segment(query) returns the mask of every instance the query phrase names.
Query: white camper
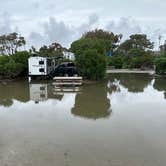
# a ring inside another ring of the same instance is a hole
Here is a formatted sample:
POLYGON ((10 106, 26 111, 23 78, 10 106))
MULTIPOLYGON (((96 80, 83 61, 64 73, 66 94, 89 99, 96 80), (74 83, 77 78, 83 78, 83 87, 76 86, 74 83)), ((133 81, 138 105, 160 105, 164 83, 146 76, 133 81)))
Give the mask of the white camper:
POLYGON ((50 72, 54 70, 55 68, 55 60, 51 58, 43 57, 30 57, 28 60, 29 72, 29 76, 46 76, 50 74, 50 72))

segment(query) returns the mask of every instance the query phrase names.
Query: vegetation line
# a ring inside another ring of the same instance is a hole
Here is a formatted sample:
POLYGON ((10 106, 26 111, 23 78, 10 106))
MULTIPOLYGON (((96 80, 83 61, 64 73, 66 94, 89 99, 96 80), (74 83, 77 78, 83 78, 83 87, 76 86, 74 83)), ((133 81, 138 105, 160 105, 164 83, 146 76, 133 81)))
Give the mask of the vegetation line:
MULTIPOLYGON (((105 31, 101 29, 97 29, 92 31, 87 32, 78 40, 73 42, 69 49, 65 48, 58 43, 55 42, 48 46, 42 46, 38 51, 33 45, 30 50, 25 50, 26 41, 25 41, 24 37, 20 36, 16 33, 9 34, 0 36, 0 79, 9 78, 16 78, 22 76, 27 76, 28 66, 28 58, 33 55, 47 57, 53 57, 60 58, 59 63, 63 61, 70 61, 66 58, 65 53, 74 53, 75 57, 75 63, 79 74, 86 80, 100 80, 104 78, 107 72, 107 67, 111 67, 113 69, 137 69, 142 73, 147 71, 151 71, 156 70, 156 74, 162 75, 166 75, 166 44, 160 46, 160 51, 156 53, 153 49, 155 44, 149 40, 145 34, 135 34, 131 35, 128 39, 122 42, 123 36, 120 34, 115 34, 109 31, 105 31), (143 72, 141 71, 146 70, 143 72)), ((116 72, 130 72, 130 70, 110 70, 109 73, 116 72)))

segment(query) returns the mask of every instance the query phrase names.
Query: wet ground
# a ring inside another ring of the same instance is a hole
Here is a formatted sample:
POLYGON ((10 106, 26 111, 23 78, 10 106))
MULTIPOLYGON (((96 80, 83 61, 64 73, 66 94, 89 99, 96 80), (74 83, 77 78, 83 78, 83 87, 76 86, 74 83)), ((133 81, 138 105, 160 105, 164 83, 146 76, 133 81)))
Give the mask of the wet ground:
POLYGON ((0 166, 93 166, 166 166, 166 98, 166 79, 158 78, 153 78, 152 76, 141 74, 111 74, 108 79, 102 82, 91 85, 85 85, 79 88, 65 88, 61 89, 53 86, 51 82, 33 82, 30 84, 26 81, 19 81, 11 82, 6 85, 0 85, 0 166))

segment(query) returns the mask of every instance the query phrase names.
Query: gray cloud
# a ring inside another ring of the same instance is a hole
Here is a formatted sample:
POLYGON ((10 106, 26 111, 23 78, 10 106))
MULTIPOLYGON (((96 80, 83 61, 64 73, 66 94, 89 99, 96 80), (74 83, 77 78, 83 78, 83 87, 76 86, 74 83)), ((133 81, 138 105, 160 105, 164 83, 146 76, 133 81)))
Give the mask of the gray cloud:
POLYGON ((51 17, 50 17, 48 22, 44 23, 43 27, 44 29, 44 35, 48 40, 48 41, 52 42, 56 41, 60 43, 65 45, 69 43, 71 39, 74 32, 71 28, 62 21, 61 22, 57 22, 55 18, 51 17))
POLYGON ((57 42, 67 47, 69 47, 70 43, 75 40, 81 37, 82 34, 87 31, 93 28, 93 27, 99 20, 98 16, 95 14, 91 14, 93 15, 90 15, 87 21, 79 26, 78 27, 74 26, 70 26, 66 24, 62 21, 58 22, 54 17, 50 17, 49 20, 41 24, 43 30, 43 34, 41 31, 41 33, 31 32, 28 38, 29 42, 27 43, 34 45, 38 47, 45 44, 51 44, 49 43, 57 42))
POLYGON ((12 27, 12 20, 10 15, 6 12, 5 12, 1 14, 0 17, 0 32, 1 34, 10 33, 11 32, 13 28, 12 27))
MULTIPOLYGON (((30 43, 35 46, 39 47, 42 45, 47 44, 47 45, 52 43, 53 42, 57 42, 63 45, 64 46, 69 47, 72 42, 80 38, 82 34, 89 30, 91 30, 99 27, 100 25, 100 20, 97 14, 91 14, 88 18, 88 20, 80 25, 78 26, 70 26, 66 24, 66 23, 62 21, 58 22, 54 17, 50 17, 49 20, 41 24, 42 25, 43 33, 39 32, 38 33, 34 32, 31 33, 28 38, 29 43, 30 43)), ((141 26, 137 21, 130 17, 127 18, 123 17, 121 19, 108 21, 103 27, 104 29, 115 33, 116 34, 121 34, 123 35, 123 39, 122 41, 126 40, 130 35, 138 33, 143 33, 147 34, 150 39, 156 44, 156 48, 158 45, 158 37, 163 34, 163 43, 164 41, 164 37, 166 37, 166 29, 160 29, 162 28, 155 29, 144 26, 141 26)))
POLYGON ((80 1, 76 0, 69 1, 63 0, 30 0, 26 1, 18 0, 13 1, 11 0, 0 0, 1 2, 0 25, 0 34, 8 33, 16 30, 18 32, 25 36, 28 42, 28 45, 34 45, 38 47, 45 44, 49 44, 56 41, 64 45, 65 46, 69 46, 72 41, 77 39, 85 32, 97 28, 104 28, 115 33, 122 33, 125 40, 129 36, 134 33, 146 33, 151 39, 157 43, 158 38, 159 34, 163 36, 162 40, 163 43, 166 37, 166 20, 165 18, 166 12, 165 8, 166 4, 166 0, 140 0, 140 1, 126 0, 122 2, 121 0, 105 0, 104 3, 100 0, 89 1, 89 0, 80 1), (6 13, 5 11, 10 11, 10 13, 6 13), (111 15, 111 19, 109 19, 111 15))
POLYGON ((131 18, 127 18, 123 17, 121 18, 117 21, 111 21, 107 24, 105 28, 108 30, 118 34, 122 34, 123 36, 123 38, 124 40, 128 38, 131 34, 138 33, 142 33, 142 29, 138 23, 134 20, 131 18))
POLYGON ((147 34, 148 38, 155 43, 155 49, 158 49, 159 43, 159 38, 160 34, 162 37, 161 44, 163 44, 165 42, 166 38, 166 28, 155 28, 144 25, 144 26, 139 23, 140 22, 133 19, 134 18, 129 17, 127 18, 123 17, 115 21, 110 21, 110 22, 106 24, 105 29, 113 32, 117 34, 122 34, 123 36, 123 37, 122 41, 126 40, 130 35, 135 34, 147 34))

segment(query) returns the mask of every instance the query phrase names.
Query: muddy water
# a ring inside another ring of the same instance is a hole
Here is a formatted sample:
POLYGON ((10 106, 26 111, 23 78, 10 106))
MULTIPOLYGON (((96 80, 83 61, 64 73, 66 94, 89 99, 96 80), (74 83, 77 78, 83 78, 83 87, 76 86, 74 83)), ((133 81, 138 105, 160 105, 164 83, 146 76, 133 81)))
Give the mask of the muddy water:
POLYGON ((107 80, 96 84, 84 86, 80 88, 66 88, 60 89, 52 85, 52 82, 33 82, 29 85, 27 81, 17 81, 9 83, 6 85, 0 85, 0 166, 93 166, 166 166, 166 160, 166 79, 159 78, 157 79, 147 75, 113 74, 107 80))

